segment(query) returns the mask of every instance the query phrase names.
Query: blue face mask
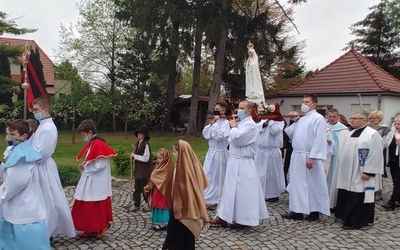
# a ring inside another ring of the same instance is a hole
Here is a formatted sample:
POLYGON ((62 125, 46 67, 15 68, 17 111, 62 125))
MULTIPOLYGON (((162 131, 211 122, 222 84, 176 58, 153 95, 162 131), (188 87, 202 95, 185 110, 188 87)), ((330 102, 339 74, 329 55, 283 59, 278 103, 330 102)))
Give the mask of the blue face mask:
POLYGON ((240 120, 244 119, 246 117, 245 112, 245 110, 240 109, 237 111, 237 115, 240 120))
POLYGON ((36 120, 40 121, 44 119, 44 115, 43 117, 42 113, 35 113, 34 116, 36 120))
POLYGON ((82 139, 86 142, 89 142, 91 139, 89 135, 85 137, 82 139))

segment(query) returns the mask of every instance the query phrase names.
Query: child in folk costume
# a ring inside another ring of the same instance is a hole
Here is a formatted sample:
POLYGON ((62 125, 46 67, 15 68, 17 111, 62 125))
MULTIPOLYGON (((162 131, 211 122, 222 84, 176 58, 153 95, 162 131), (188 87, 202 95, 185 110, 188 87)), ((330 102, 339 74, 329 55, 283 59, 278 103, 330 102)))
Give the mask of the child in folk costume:
POLYGON ((77 185, 74 197, 75 199, 72 211, 72 216, 76 230, 83 231, 78 235, 81 237, 91 237, 102 238, 110 228, 113 220, 112 215, 112 210, 111 197, 112 193, 111 182, 111 173, 110 158, 117 155, 115 151, 107 144, 104 139, 96 135, 96 125, 91 119, 82 121, 77 129, 84 141, 88 142, 77 155, 77 161, 85 156, 85 160, 79 164, 82 174, 80 179, 77 185))
POLYGON ((145 194, 150 193, 148 198, 149 204, 152 209, 152 215, 153 229, 158 230, 164 230, 170 218, 170 214, 171 200, 172 199, 171 195, 173 176, 174 166, 171 157, 170 153, 166 148, 161 148, 157 154, 157 163, 150 177, 149 183, 145 186, 145 194))
MULTIPOLYGON (((148 202, 146 197, 144 193, 144 188, 146 185, 151 174, 153 167, 150 145, 149 143, 150 137, 150 130, 145 126, 140 126, 138 130, 135 133, 138 139, 135 145, 134 153, 133 151, 130 156, 135 162, 135 168, 134 172, 135 182, 133 197, 134 202, 134 206, 128 210, 134 212, 140 210, 141 195, 142 193, 146 202, 148 202)), ((144 212, 149 208, 143 208, 144 212)))
POLYGON ((7 156, 5 162, 1 164, 0 179, 4 173, 4 182, 0 187, 0 249, 30 249, 41 250, 50 249, 50 245, 49 236, 45 225, 46 213, 45 204, 39 182, 39 175, 35 162, 42 159, 42 155, 31 147, 26 140, 29 132, 29 126, 26 121, 19 119, 6 122, 7 142, 12 147, 7 156))
POLYGON ((163 245, 163 250, 177 250, 181 249, 190 250, 195 249, 195 238, 200 237, 201 227, 200 220, 204 224, 208 224, 208 217, 206 209, 204 193, 205 188, 210 184, 200 162, 190 145, 186 141, 180 140, 175 143, 173 149, 173 154, 176 160, 176 164, 172 192, 172 198, 171 217, 167 229, 167 236, 163 245))

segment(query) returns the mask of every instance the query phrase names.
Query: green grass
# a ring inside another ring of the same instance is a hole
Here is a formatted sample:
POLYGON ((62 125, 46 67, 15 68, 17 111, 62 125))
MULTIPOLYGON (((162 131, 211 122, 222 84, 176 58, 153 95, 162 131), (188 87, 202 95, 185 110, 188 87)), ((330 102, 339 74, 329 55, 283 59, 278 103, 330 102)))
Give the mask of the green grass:
MULTIPOLYGON (((150 144, 153 156, 155 155, 159 149, 163 147, 168 149, 172 153, 173 144, 180 139, 187 141, 192 147, 201 162, 203 163, 208 147, 207 141, 200 136, 184 137, 180 132, 160 131, 151 131, 150 136, 150 144)), ((85 143, 77 133, 75 136, 76 143, 72 144, 72 134, 67 132, 60 132, 59 134, 57 147, 53 156, 58 166, 68 167, 69 166, 78 166, 78 162, 76 160, 76 156, 79 151, 85 144, 85 143)), ((109 145, 110 145, 115 151, 120 144, 127 152, 132 152, 133 149, 131 145, 136 143, 137 139, 133 132, 128 132, 128 139, 125 138, 125 133, 121 132, 111 133, 103 133, 99 132, 98 135, 104 138, 109 145)), ((129 178, 129 176, 116 176, 113 168, 113 175, 119 178, 129 178)), ((72 180, 71 183, 73 183, 77 180, 72 180)), ((3 133, 3 138, 5 138, 5 134, 3 133)), ((69 179, 68 175, 65 179, 69 179)), ((6 147, 4 142, 4 149, 6 147)), ((68 172, 67 170, 62 172, 68 172)), ((63 175, 61 178, 64 179, 63 175)))
MULTIPOLYGON (((166 148, 172 152, 172 147, 175 142, 180 139, 187 141, 192 147, 201 162, 203 162, 208 148, 208 142, 201 136, 185 137, 181 134, 177 132, 151 131, 150 136, 150 145, 154 156, 161 147, 166 148)), ((72 137, 71 133, 61 132, 59 134, 57 147, 53 157, 58 164, 69 165, 77 165, 76 156, 79 151, 85 144, 85 143, 78 134, 75 138, 76 143, 72 145, 72 137)), ((98 135, 105 139, 110 146, 115 149, 120 145, 128 152, 132 152, 133 148, 131 145, 136 143, 137 139, 133 132, 128 132, 128 138, 126 139, 124 133, 120 132, 114 133, 98 133, 98 135)))

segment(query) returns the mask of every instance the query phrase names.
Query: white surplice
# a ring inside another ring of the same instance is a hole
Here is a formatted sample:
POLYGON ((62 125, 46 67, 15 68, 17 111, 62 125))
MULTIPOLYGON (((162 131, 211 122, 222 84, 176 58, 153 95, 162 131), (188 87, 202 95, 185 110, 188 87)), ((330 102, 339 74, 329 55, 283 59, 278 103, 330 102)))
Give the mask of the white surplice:
MULTIPOLYGON (((383 156, 382 152, 384 147, 384 141, 377 131, 367 126, 359 137, 350 137, 356 130, 351 131, 346 137, 344 146, 339 159, 337 182, 337 188, 357 193, 361 193, 365 192, 367 187, 374 188, 375 182, 375 178, 371 176, 368 181, 364 181, 361 179, 362 173, 379 174, 383 174, 382 164, 383 166, 383 156)), ((372 193, 372 203, 373 201, 373 191, 372 193)), ((371 203, 371 200, 367 201, 371 203)))
POLYGON ((259 174, 261 184, 264 194, 265 199, 278 197, 285 192, 285 182, 282 161, 281 149, 283 146, 283 135, 284 121, 276 121, 270 120, 267 126, 263 128, 265 120, 261 120, 257 125, 259 127, 260 133, 258 139, 258 149, 254 161, 259 174))
POLYGON ((259 132, 254 121, 251 117, 246 117, 238 123, 237 128, 230 129, 229 143, 230 141, 229 156, 222 194, 221 201, 217 211, 217 216, 229 223, 235 222, 239 224, 250 226, 255 226, 259 225, 260 221, 268 218, 268 213, 257 170, 254 164, 254 158, 257 147, 256 141, 259 132))
POLYGON ((58 135, 57 129, 52 119, 53 118, 47 118, 40 121, 40 124, 37 130, 32 136, 30 143, 33 148, 42 154, 42 160, 36 162, 39 175, 39 180, 45 202, 47 212, 46 225, 49 235, 50 236, 59 234, 74 237, 76 234, 68 202, 61 184, 57 166, 52 157, 56 147, 58 135))
POLYGON ((205 196, 205 203, 208 205, 218 204, 221 198, 222 188, 225 176, 226 166, 229 155, 227 148, 229 144, 228 139, 230 134, 230 130, 229 121, 226 119, 218 119, 214 124, 205 126, 202 132, 203 137, 208 141, 209 148, 207 152, 203 166, 205 172, 207 176, 210 181, 210 185, 204 190, 205 196))
POLYGON ((293 151, 291 158, 289 172, 289 181, 290 185, 289 192, 289 209, 294 212, 298 213, 309 214, 317 211, 326 215, 330 215, 329 200, 329 196, 324 169, 322 161, 326 159, 326 151, 327 147, 326 134, 326 122, 322 115, 312 109, 296 122, 284 130, 292 141, 293 151), (315 158, 314 163, 311 169, 306 168, 306 162, 308 158, 315 158))
MULTIPOLYGON (((108 199, 106 198, 112 196, 110 158, 99 157, 95 160, 87 163, 85 165, 75 191, 74 198, 81 201, 100 201, 108 199), (100 182, 103 185, 99 185, 100 182)), ((86 153, 89 154, 89 151, 86 153)))
POLYGON ((332 154, 328 156, 327 162, 329 165, 327 176, 327 181, 328 189, 330 197, 330 208, 335 208, 337 199, 337 189, 336 185, 337 181, 338 161, 341 151, 344 145, 346 136, 350 133, 346 126, 339 122, 338 121, 335 125, 328 124, 328 126, 332 135, 332 154))

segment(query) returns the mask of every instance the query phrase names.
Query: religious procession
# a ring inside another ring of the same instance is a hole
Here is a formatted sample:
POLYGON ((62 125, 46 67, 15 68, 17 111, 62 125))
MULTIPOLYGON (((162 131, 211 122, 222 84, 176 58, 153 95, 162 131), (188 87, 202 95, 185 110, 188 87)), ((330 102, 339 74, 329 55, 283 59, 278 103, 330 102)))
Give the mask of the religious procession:
MULTIPOLYGON (((394 211, 400 204, 399 152, 400 136, 400 116, 395 116, 391 125, 383 124, 383 113, 379 110, 360 110, 349 116, 350 124, 337 108, 325 106, 322 113, 317 111, 318 97, 314 94, 305 94, 299 104, 300 111, 292 111, 282 116, 279 103, 266 104, 259 68, 258 57, 253 44, 249 41, 246 65, 246 99, 239 102, 235 111, 225 102, 218 102, 215 106, 213 115, 208 117, 209 123, 201 132, 209 147, 202 164, 189 143, 180 139, 172 145, 172 153, 165 147, 156 152, 157 159, 154 165, 151 158, 150 129, 143 124, 134 134, 138 138, 130 155, 131 164, 130 195, 133 202, 123 207, 130 216, 144 212, 151 213, 151 230, 166 232, 165 239, 156 249, 195 249, 203 230, 215 228, 219 230, 246 230, 250 228, 265 227, 263 222, 270 220, 269 207, 281 202, 283 196, 288 196, 288 207, 280 214, 282 221, 306 221, 316 223, 324 217, 334 217, 344 231, 374 227, 376 201, 382 200, 383 178, 388 176, 385 167, 389 167, 393 185, 389 199, 381 205, 385 210, 394 211)), ((32 101, 32 110, 35 120, 15 119, 6 122, 7 145, 0 171, 3 181, 0 190, 0 249, 50 249, 58 237, 102 240, 113 227, 116 214, 113 208, 113 192, 110 160, 118 154, 96 133, 96 124, 90 119, 83 120, 76 130, 86 144, 77 154, 81 176, 74 191, 71 209, 58 175, 57 166, 52 157, 57 143, 57 129, 51 117, 52 107, 50 100, 44 96, 32 101)))

